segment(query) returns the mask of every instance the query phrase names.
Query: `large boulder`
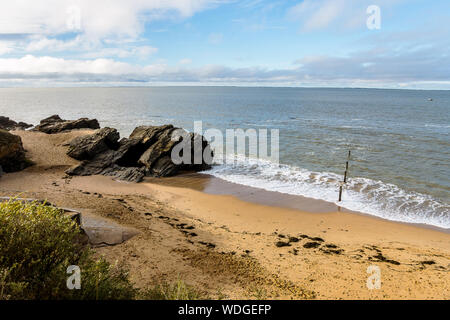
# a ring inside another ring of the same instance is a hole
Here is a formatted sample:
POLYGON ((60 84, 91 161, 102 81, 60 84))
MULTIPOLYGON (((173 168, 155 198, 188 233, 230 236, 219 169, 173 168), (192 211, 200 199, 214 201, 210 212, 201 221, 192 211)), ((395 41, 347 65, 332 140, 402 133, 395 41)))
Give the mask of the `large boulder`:
MULTIPOLYGON (((67 174, 80 176, 99 175, 115 176, 120 180, 135 182, 140 182, 146 174, 144 168, 140 168, 135 161, 139 156, 141 148, 139 139, 128 139, 124 138, 119 141, 116 150, 110 148, 97 154, 89 160, 82 161, 78 166, 71 168, 66 171, 67 174)), ((71 142, 73 149, 73 145, 76 141, 71 142)))
POLYGON ((91 135, 82 136, 76 138, 69 143, 69 148, 67 152, 69 156, 78 160, 90 160, 96 155, 110 149, 115 149, 119 146, 118 141, 120 136, 116 129, 106 127, 101 129, 95 133, 91 135))
POLYGON ((129 138, 131 139, 135 139, 139 140, 142 144, 150 145, 154 143, 160 136, 168 132, 171 132, 176 129, 170 123, 169 125, 155 126, 140 126, 135 128, 131 134, 129 138))
POLYGON ((130 136, 131 139, 138 137, 143 137, 140 141, 151 141, 147 149, 138 159, 138 163, 145 166, 150 170, 153 165, 162 155, 166 154, 172 150, 173 146, 179 142, 178 140, 172 139, 172 135, 176 129, 170 125, 171 126, 155 127, 162 129, 156 132, 155 133, 154 127, 147 126, 143 126, 136 128, 130 136))
POLYGON ((121 180, 139 182, 146 176, 153 176, 160 177, 173 175, 180 171, 199 171, 209 168, 209 164, 203 161, 197 164, 193 162, 183 163, 174 163, 171 157, 172 149, 180 143, 189 154, 188 159, 194 159, 194 147, 196 143, 200 143, 202 155, 204 150, 210 150, 210 146, 203 136, 190 133, 170 125, 162 126, 145 126, 137 127, 132 133, 129 138, 125 138, 117 142, 118 134, 115 129, 105 128, 91 135, 76 139, 70 143, 68 155, 77 159, 84 161, 77 166, 66 171, 70 175, 94 175, 99 174, 116 177, 121 180))
POLYGON ((28 124, 24 122, 17 122, 13 120, 8 117, 2 116, 0 116, 0 129, 7 130, 5 131, 18 130, 24 130, 34 126, 32 124, 28 124))
POLYGON ((61 119, 58 115, 54 115, 40 121, 40 124, 35 127, 34 129, 48 134, 52 134, 70 130, 77 129, 99 129, 100 127, 97 119, 81 118, 77 120, 65 120, 61 119))
POLYGON ((4 172, 13 172, 22 170, 32 163, 26 159, 24 150, 21 138, 6 131, 0 129, 0 166, 4 172))
POLYGON ((145 174, 145 170, 137 166, 133 166, 129 159, 132 159, 138 144, 138 140, 122 139, 119 143, 119 147, 117 150, 111 149, 98 153, 92 159, 83 161, 77 166, 69 169, 65 172, 70 175, 82 176, 97 175, 115 176, 119 180, 134 182, 141 182, 145 174))
POLYGON ((203 161, 203 153, 208 149, 211 153, 209 144, 203 136, 196 134, 187 132, 179 128, 172 128, 171 130, 167 130, 158 134, 158 136, 154 143, 142 154, 138 161, 139 164, 145 166, 152 176, 170 176, 175 174, 179 171, 201 171, 210 168, 209 164, 203 161), (183 156, 181 152, 185 150, 189 153, 185 159, 187 163, 178 164, 173 162, 171 157, 173 148, 180 144, 180 158, 183 156), (195 164, 195 158, 201 159, 200 163, 195 164), (201 147, 197 149, 195 147, 197 143, 201 147), (200 153, 196 158, 195 154, 196 151, 200 153))

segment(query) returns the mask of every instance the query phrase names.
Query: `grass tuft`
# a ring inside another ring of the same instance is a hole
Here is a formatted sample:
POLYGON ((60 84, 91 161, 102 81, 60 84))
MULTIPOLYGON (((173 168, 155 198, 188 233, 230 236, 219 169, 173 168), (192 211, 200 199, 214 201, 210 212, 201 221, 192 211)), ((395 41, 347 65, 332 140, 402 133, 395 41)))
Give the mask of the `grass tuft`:
POLYGON ((183 280, 178 280, 173 283, 162 283, 155 286, 153 288, 147 289, 141 292, 141 298, 144 300, 197 300, 205 298, 198 290, 182 281, 183 280))

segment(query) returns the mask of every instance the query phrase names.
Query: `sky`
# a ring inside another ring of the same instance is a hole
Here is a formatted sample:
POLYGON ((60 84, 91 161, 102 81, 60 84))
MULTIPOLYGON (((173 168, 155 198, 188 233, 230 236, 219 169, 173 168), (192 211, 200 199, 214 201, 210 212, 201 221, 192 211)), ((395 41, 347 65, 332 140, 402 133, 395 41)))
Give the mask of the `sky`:
POLYGON ((85 86, 214 85, 260 86, 340 87, 406 88, 413 89, 450 89, 450 0, 284 0, 94 0, 0 0, 0 87, 85 86))

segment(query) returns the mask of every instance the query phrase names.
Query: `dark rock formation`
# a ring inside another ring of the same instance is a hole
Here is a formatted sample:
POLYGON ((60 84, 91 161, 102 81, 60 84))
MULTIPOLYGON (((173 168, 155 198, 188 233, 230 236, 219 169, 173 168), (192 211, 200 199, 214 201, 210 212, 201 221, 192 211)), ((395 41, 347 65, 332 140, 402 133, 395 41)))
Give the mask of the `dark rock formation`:
POLYGON ((0 129, 7 130, 5 131, 16 130, 24 130, 34 126, 32 124, 28 124, 23 122, 18 122, 18 123, 8 117, 2 116, 0 116, 0 129))
POLYGON ((114 166, 107 168, 100 173, 107 176, 112 176, 119 180, 133 182, 141 182, 146 175, 146 173, 145 169, 137 167, 121 167, 116 165, 112 165, 114 166))
POLYGON ((99 129, 100 127, 97 119, 81 118, 77 120, 65 120, 61 119, 58 115, 54 115, 42 120, 41 120, 39 125, 38 125, 33 129, 49 134, 57 133, 69 130, 78 129, 99 129))
POLYGON ((7 172, 13 172, 22 170, 32 163, 25 158, 25 151, 23 147, 21 138, 6 131, 0 129, 0 164, 2 171, 7 172))
POLYGON ((116 129, 106 127, 101 129, 97 132, 91 135, 79 137, 70 142, 69 149, 67 153, 69 156, 78 160, 89 160, 93 158, 96 154, 106 151, 110 149, 117 149, 118 146, 119 134, 116 129))
POLYGON ((68 155, 83 162, 79 165, 66 171, 68 175, 94 175, 99 174, 116 177, 120 180, 139 182, 146 176, 154 176, 158 177, 173 175, 180 171, 199 171, 209 168, 209 162, 200 157, 204 153, 211 154, 209 143, 202 136, 192 134, 171 125, 163 126, 145 126, 137 127, 128 138, 119 140, 119 135, 115 129, 104 128, 91 135, 77 138, 69 144, 68 155), (176 147, 182 161, 174 163, 171 156, 172 150, 176 147), (195 154, 195 145, 199 154, 195 154))
MULTIPOLYGON (((135 129, 130 138, 141 136, 144 132, 144 136, 149 137, 157 137, 146 151, 139 158, 138 163, 145 166, 154 176, 168 176, 176 174, 179 171, 201 171, 207 169, 209 166, 205 164, 203 157, 205 149, 210 150, 210 146, 203 136, 190 133, 178 128, 174 128, 170 125, 163 130, 154 135, 149 134, 145 134, 150 127, 139 127, 135 129), (172 149, 179 144, 180 156, 185 164, 177 164, 172 162, 171 155, 172 149), (183 155, 185 149, 190 154, 183 155), (195 160, 200 158, 200 162, 195 160), (197 144, 198 148, 194 148, 197 144)), ((210 155, 211 152, 205 152, 210 155)), ((205 161, 209 163, 210 161, 205 161)))

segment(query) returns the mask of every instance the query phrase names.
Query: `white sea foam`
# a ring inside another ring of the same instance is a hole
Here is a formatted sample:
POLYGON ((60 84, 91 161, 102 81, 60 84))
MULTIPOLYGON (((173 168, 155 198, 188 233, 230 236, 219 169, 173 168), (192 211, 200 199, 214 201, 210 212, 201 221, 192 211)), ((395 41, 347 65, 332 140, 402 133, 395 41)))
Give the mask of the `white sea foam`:
MULTIPOLYGON (((359 177, 349 178, 348 183, 343 192, 343 201, 339 203, 341 207, 395 221, 426 224, 443 228, 450 228, 450 205, 434 199, 430 196, 413 192, 408 192, 395 185, 359 177)), ((300 168, 281 164, 277 165, 269 161, 252 159, 236 156, 234 164, 218 165, 209 170, 204 172, 227 181, 271 191, 294 195, 298 195, 337 203, 339 185, 343 178, 340 174, 325 172, 314 172, 300 168)))

